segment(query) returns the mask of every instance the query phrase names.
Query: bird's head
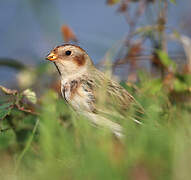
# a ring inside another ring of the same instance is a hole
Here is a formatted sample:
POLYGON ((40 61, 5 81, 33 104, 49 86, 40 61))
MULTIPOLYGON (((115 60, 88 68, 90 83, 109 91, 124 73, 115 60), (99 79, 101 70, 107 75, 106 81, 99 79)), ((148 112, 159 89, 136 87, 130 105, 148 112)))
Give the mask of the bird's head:
POLYGON ((87 71, 89 68, 93 67, 93 64, 90 58, 87 53, 83 49, 78 46, 70 44, 66 44, 64 45, 58 46, 51 51, 46 57, 47 60, 54 62, 60 74, 64 76, 70 76, 74 74, 87 71))

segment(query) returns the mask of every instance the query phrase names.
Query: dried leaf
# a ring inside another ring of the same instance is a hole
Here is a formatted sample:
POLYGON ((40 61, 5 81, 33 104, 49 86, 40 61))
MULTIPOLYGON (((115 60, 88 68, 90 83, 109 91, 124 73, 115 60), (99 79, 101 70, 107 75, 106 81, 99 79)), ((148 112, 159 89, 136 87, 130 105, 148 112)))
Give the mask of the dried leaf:
POLYGON ((18 91, 16 90, 12 90, 2 86, 0 86, 0 89, 6 94, 10 95, 14 95, 18 93, 18 91))
POLYGON ((77 42, 78 41, 76 36, 71 28, 67 25, 63 25, 61 28, 61 30, 62 36, 65 42, 73 41, 77 42))
POLYGON ((136 56, 140 54, 143 49, 142 47, 142 43, 141 42, 137 42, 133 44, 132 44, 129 50, 127 57, 127 59, 130 59, 130 63, 133 68, 136 66, 136 56))
POLYGON ((146 36, 150 36, 154 30, 155 31, 157 28, 158 30, 158 27, 153 25, 152 26, 148 25, 149 26, 139 27, 137 28, 134 33, 135 35, 138 34, 142 34, 146 36))
POLYGON ((191 94, 189 90, 187 91, 181 91, 174 90, 173 92, 172 90, 169 94, 169 97, 172 102, 181 103, 187 104, 187 103, 189 104, 191 100, 191 94))
POLYGON ((122 13, 127 11, 128 6, 127 3, 123 2, 122 2, 119 7, 117 11, 118 12, 122 13))
POLYGON ((107 4, 110 5, 114 5, 120 2, 120 0, 107 0, 107 4))
POLYGON ((150 60, 151 60, 151 63, 152 67, 156 67, 155 68, 163 70, 167 68, 162 64, 162 63, 160 59, 158 54, 155 52, 153 52, 153 53, 150 60))
POLYGON ((174 78, 175 78, 173 73, 169 73, 164 77, 163 82, 163 86, 169 90, 172 91, 173 89, 173 84, 174 78))
POLYGON ((137 76, 136 72, 133 72, 129 74, 128 77, 128 83, 133 82, 133 83, 137 82, 138 77, 137 76))
POLYGON ((137 42, 133 44, 132 44, 129 50, 128 55, 129 57, 133 57, 139 54, 141 54, 139 53, 143 50, 142 45, 142 43, 141 42, 137 42))
POLYGON ((183 73, 187 74, 191 74, 191 67, 187 64, 186 63, 183 67, 183 73))

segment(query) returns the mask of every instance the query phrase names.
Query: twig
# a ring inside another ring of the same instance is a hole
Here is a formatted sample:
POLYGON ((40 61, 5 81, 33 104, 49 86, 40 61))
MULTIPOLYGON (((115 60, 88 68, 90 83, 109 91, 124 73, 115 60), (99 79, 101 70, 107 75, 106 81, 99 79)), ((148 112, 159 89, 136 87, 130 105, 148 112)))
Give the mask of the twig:
POLYGON ((22 70, 26 68, 26 66, 22 63, 17 60, 9 58, 0 58, 0 66, 7 66, 18 70, 22 70))
POLYGON ((14 95, 18 94, 18 91, 16 90, 9 89, 5 87, 0 85, 0 88, 5 94, 10 95, 14 95))
POLYGON ((18 109, 18 110, 28 113, 35 115, 39 115, 40 114, 29 109, 24 109, 26 108, 19 106, 21 105, 15 104, 18 109))

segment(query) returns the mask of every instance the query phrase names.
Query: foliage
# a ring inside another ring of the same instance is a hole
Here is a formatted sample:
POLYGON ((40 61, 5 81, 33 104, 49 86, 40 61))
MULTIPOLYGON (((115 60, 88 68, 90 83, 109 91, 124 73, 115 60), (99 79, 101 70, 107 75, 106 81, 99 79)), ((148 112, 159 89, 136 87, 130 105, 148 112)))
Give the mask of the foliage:
MULTIPOLYGON (((169 54, 167 48, 165 48, 166 40, 164 35, 166 32, 166 20, 165 11, 162 7, 166 7, 167 2, 175 3, 175 0, 165 1, 147 0, 143 1, 135 0, 107 0, 108 5, 119 5, 118 12, 124 13, 129 27, 129 32, 122 47, 125 49, 125 54, 119 53, 112 66, 114 72, 117 65, 129 64, 131 72, 128 77, 130 81, 124 81, 120 84, 131 93, 144 108, 145 112, 143 119, 143 125, 138 125, 126 117, 121 123, 124 129, 124 137, 121 139, 116 138, 108 129, 94 128, 84 116, 77 114, 60 96, 59 91, 59 81, 51 65, 40 64, 33 68, 22 65, 15 60, 7 59, 1 59, 0 66, 8 66, 17 69, 19 72, 17 77, 19 90, 13 90, 0 86, 0 175, 0 179, 132 179, 136 180, 141 179, 149 180, 154 179, 191 179, 190 166, 191 162, 190 153, 191 125, 190 127, 191 105, 191 66, 188 58, 184 65, 180 67, 169 54), (161 1, 161 8, 154 24, 137 27, 139 17, 144 14, 146 7, 161 1), (144 45, 145 39, 149 39, 151 43, 150 54, 147 56, 151 66, 152 71, 155 67, 160 73, 156 75, 155 73, 139 70, 137 64, 142 52, 146 49, 144 45), (129 18, 128 9, 134 2, 137 7, 135 16, 129 18)), ((62 26, 62 34, 66 42, 71 40, 77 41, 75 34, 67 25, 62 26)), ((176 33, 176 39, 185 46, 190 38, 188 38, 176 33)), ((187 45, 186 57, 190 57, 189 48, 187 45)))
POLYGON ((1 111, 1 127, 0 142, 1 159, 0 164, 2 170, 0 174, 1 179, 9 179, 9 177, 21 179, 115 179, 138 179, 142 178, 147 179, 184 179, 184 175, 190 177, 190 172, 188 168, 190 161, 190 143, 191 129, 189 125, 191 110, 191 105, 189 101, 185 106, 186 101, 171 101, 169 91, 165 87, 161 79, 152 79, 145 73, 139 72, 140 82, 136 84, 137 91, 129 84, 123 84, 124 87, 133 92, 137 99, 143 106, 147 115, 144 119, 143 125, 139 126, 127 119, 123 121, 125 137, 119 140, 114 137, 109 131, 93 127, 88 122, 85 117, 77 115, 58 95, 55 91, 49 90, 44 92, 38 99, 37 105, 31 104, 23 104, 23 92, 20 93, 7 89, 3 91, 8 94, 0 107, 1 111), (181 170, 181 174, 176 172, 181 170))

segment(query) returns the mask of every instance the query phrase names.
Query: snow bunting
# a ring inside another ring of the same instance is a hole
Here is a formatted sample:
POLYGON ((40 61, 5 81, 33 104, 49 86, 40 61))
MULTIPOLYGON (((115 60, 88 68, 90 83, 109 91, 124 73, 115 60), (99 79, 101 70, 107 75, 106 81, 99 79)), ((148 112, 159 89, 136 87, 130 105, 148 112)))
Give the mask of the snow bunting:
MULTIPOLYGON (((55 65, 60 75, 61 79, 61 91, 62 95, 67 102, 78 112, 82 113, 90 119, 94 124, 106 127, 112 130, 115 134, 120 136, 122 134, 122 130, 121 126, 117 123, 110 120, 103 115, 104 113, 112 115, 114 104, 121 112, 131 107, 129 106, 133 104, 138 107, 137 110, 142 111, 141 107, 131 95, 121 86, 116 82, 107 77, 104 73, 98 70, 94 65, 91 59, 88 55, 85 50, 78 46, 70 44, 66 44, 64 45, 58 46, 52 50, 46 59, 52 61, 55 65)), ((122 114, 119 112, 119 116, 122 114)))

